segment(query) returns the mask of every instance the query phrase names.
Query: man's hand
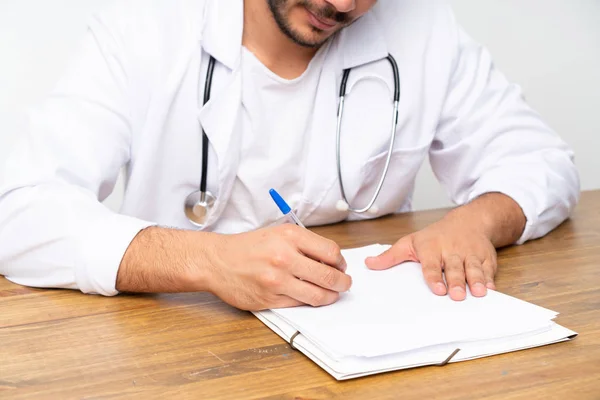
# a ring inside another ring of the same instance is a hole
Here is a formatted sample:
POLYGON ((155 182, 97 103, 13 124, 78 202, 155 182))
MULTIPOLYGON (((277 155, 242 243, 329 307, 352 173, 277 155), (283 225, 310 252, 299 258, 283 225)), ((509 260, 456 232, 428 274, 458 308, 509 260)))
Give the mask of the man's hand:
POLYGON ((286 224, 250 232, 231 235, 153 227, 141 231, 131 243, 122 260, 117 276, 116 287, 119 291, 136 293, 143 292, 155 293, 209 291, 235 307, 252 311, 301 305, 321 306, 331 304, 339 298, 339 293, 347 291, 351 285, 351 278, 345 273, 346 263, 337 244, 310 231, 291 224, 286 224))
POLYGON ((209 268, 208 279, 209 290, 228 303, 240 309, 255 310, 303 305, 320 306, 334 303, 339 297, 339 293, 347 291, 351 285, 351 277, 345 274, 346 263, 337 244, 305 229, 290 224, 286 224, 256 231, 223 237, 221 243, 215 248, 209 268))
POLYGON ((471 293, 475 296, 482 296, 486 294, 486 288, 495 289, 494 278, 497 266, 495 248, 487 237, 479 231, 470 229, 452 218, 446 218, 420 231, 404 237, 380 256, 366 259, 367 267, 375 270, 386 269, 406 261, 421 262, 424 277, 431 290, 438 295, 444 295, 449 292, 451 298, 455 300, 463 300, 466 295, 465 282, 468 282, 471 293), (444 282, 442 270, 445 274, 447 286, 444 282))
POLYGON ((367 258, 366 263, 369 268, 376 270, 386 269, 406 261, 420 262, 422 266, 424 277, 432 292, 438 295, 449 294, 453 300, 463 300, 466 295, 466 283, 474 296, 484 296, 488 289, 495 289, 494 279, 497 268, 496 248, 513 243, 520 237, 525 226, 525 218, 519 206, 510 197, 497 193, 491 193, 483 196, 466 205, 453 210, 441 220, 422 230, 402 238, 389 249, 377 257, 367 258), (445 274, 446 284, 443 278, 445 274))

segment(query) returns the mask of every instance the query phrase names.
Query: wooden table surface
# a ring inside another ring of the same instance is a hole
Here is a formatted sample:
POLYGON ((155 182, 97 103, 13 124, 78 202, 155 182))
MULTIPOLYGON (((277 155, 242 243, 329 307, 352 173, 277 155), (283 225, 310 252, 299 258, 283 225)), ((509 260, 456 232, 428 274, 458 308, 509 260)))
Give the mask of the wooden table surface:
MULTIPOLYGON (((122 296, 111 298, 80 294, 76 291, 31 289, 12 284, 0 276, 0 398, 92 398, 96 399, 137 398, 324 399, 328 398, 359 399, 532 399, 600 399, 600 191, 584 193, 574 216, 545 238, 499 251, 498 290, 559 312, 558 323, 579 333, 574 341, 439 367, 426 367, 382 374, 339 383, 303 355, 295 351, 251 314, 233 309, 209 294, 152 295, 122 296)), ((439 210, 400 215, 379 220, 316 228, 319 233, 337 240, 343 248, 374 243, 389 243, 440 218, 445 211, 439 210)))

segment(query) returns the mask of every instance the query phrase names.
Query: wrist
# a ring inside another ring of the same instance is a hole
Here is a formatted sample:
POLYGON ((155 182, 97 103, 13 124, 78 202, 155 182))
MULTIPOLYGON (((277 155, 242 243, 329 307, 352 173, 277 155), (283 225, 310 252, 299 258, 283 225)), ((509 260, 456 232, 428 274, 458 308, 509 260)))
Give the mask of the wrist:
POLYGON ((500 247, 512 244, 520 238, 525 227, 526 219, 524 214, 519 204, 510 197, 501 193, 494 193, 487 193, 475 199, 469 203, 454 209, 447 215, 448 219, 453 220, 465 229, 477 232, 489 239, 492 244, 496 247, 500 247))
POLYGON ((116 278, 116 289, 121 292, 149 292, 153 293, 206 291, 209 286, 212 259, 211 254, 217 234, 156 227, 150 227, 140 232, 133 240, 123 256, 116 278))
POLYGON ((487 210, 472 203, 469 203, 451 210, 444 219, 451 221, 455 225, 460 226, 462 229, 482 235, 491 240, 493 235, 493 216, 487 210))
POLYGON ((187 254, 185 265, 186 265, 186 271, 184 277, 186 284, 190 289, 189 291, 199 292, 204 291, 213 292, 213 287, 215 274, 215 270, 218 269, 220 248, 223 244, 224 236, 216 233, 190 231, 186 237, 186 242, 184 246, 187 254))

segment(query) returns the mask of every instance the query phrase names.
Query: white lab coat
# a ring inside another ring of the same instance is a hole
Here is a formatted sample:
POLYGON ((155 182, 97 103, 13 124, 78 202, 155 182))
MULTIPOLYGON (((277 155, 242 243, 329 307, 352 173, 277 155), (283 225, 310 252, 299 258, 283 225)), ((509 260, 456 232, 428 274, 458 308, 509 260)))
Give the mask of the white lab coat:
MULTIPOLYGON (((51 97, 30 114, 29 127, 11 154, 0 190, 0 273, 15 282, 28 286, 78 289, 86 293, 116 295, 115 280, 121 258, 132 239, 143 228, 155 224, 194 229, 183 214, 183 199, 200 184, 201 123, 210 139, 208 186, 218 199, 206 230, 214 230, 229 198, 239 159, 241 82, 239 65, 243 16, 243 0, 125 0, 93 18, 83 44, 51 97), (121 213, 113 213, 99 202, 110 195, 122 165, 127 169, 126 188, 121 213), (205 107, 201 104, 208 53, 217 59, 211 100, 205 107)), ((527 226, 518 243, 544 235, 566 219, 578 200, 579 182, 570 149, 523 101, 519 87, 509 83, 493 65, 489 53, 473 41, 458 26, 448 5, 438 1, 380 0, 370 12, 335 38, 324 62, 316 98, 303 192, 293 198, 299 217, 308 225, 332 223, 348 219, 375 217, 371 215, 355 216, 335 209, 340 196, 335 157, 336 112, 342 70, 351 67, 342 138, 343 176, 351 205, 363 206, 372 194, 384 164, 392 112, 393 81, 386 55, 391 52, 399 64, 401 79, 400 119, 389 174, 378 201, 378 216, 410 210, 415 176, 428 155, 435 173, 454 202, 461 205, 488 191, 505 193, 518 202, 527 217, 527 226)), ((265 192, 265 207, 273 207, 273 219, 278 213, 265 192)), ((266 178, 286 171, 264 171, 266 178)))

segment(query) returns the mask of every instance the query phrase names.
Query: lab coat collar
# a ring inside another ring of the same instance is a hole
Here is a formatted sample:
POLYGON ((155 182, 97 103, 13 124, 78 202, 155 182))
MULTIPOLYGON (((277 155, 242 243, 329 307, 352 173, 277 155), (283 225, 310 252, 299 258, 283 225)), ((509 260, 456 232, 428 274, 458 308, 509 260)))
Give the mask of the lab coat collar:
MULTIPOLYGON (((240 61, 244 19, 244 5, 242 0, 207 0, 206 9, 204 15, 204 28, 202 34, 202 44, 206 52, 212 55, 217 60, 232 70, 236 68, 240 61)), ((388 55, 388 49, 381 25, 372 11, 369 11, 350 26, 340 31, 338 39, 339 49, 342 56, 341 65, 344 69, 356 67, 384 58, 388 55)))
POLYGON ((241 52, 244 18, 244 5, 243 0, 207 0, 204 18, 202 37, 202 45, 205 51, 211 55, 218 61, 232 70, 236 69, 239 65, 241 52))

